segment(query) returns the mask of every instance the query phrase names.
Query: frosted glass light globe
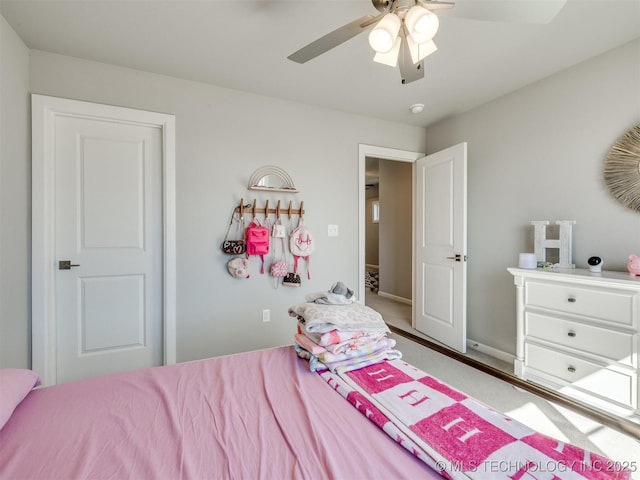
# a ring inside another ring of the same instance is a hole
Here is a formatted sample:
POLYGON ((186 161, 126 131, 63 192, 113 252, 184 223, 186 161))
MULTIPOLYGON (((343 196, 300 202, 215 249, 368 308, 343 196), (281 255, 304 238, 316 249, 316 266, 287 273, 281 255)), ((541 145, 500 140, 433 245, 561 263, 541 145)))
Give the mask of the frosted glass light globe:
POLYGON ((395 14, 389 13, 382 18, 369 34, 369 44, 377 53, 388 53, 393 47, 401 25, 401 20, 395 14))
POLYGON ((429 41, 436 35, 439 25, 439 19, 435 14, 425 8, 415 4, 407 13, 405 17, 405 24, 412 38, 416 43, 421 44, 429 41))

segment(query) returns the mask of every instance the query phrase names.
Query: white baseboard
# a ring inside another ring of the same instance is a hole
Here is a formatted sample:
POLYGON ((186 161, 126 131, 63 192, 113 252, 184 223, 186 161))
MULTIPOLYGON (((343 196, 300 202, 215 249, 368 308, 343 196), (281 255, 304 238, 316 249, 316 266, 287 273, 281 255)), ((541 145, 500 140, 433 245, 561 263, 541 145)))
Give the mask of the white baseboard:
POLYGON ((515 358, 515 356, 506 352, 497 349, 483 344, 473 340, 467 337, 467 346, 473 349, 513 365, 515 358))
POLYGON ((400 302, 405 304, 412 305, 412 300, 407 298, 401 297, 388 293, 380 291, 378 291, 378 295, 387 298, 400 302))

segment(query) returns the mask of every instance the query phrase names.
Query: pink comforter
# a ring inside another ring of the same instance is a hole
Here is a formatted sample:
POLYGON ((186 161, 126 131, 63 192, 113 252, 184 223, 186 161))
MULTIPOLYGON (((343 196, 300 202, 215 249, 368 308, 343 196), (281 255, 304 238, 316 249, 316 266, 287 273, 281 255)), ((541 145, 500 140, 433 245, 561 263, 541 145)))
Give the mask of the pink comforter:
POLYGON ((362 479, 437 478, 436 473, 390 439, 335 392, 296 355, 291 346, 94 378, 33 391, 18 407, 0 434, 0 476, 3 480, 18 479, 239 479, 362 479))

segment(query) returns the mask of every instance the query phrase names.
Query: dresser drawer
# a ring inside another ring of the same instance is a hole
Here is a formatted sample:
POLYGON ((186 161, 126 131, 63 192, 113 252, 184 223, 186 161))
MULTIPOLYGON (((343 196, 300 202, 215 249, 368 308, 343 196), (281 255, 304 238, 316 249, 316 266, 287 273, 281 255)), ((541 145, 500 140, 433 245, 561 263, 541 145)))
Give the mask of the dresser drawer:
POLYGON ((629 326, 634 326, 634 292, 622 290, 613 290, 594 288, 572 284, 567 284, 551 282, 540 282, 531 280, 526 283, 525 296, 525 306, 532 306, 555 310, 562 312, 591 317, 629 326))
POLYGON ((636 408, 635 387, 635 376, 633 372, 625 373, 607 368, 602 365, 559 352, 534 344, 525 344, 525 368, 536 370, 563 382, 569 383, 573 387, 631 408, 636 408))
POLYGON ((618 331, 531 312, 525 312, 525 337, 538 339, 590 353, 626 365, 635 367, 637 360, 634 349, 635 335, 618 331))

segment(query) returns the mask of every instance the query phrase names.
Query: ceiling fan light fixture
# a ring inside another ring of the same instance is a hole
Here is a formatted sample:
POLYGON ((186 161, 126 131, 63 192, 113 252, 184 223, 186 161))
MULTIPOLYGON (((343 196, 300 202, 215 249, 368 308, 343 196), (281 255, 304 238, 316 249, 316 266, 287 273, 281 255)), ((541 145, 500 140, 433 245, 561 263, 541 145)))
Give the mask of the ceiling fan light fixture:
POLYGON ((416 43, 411 36, 407 37, 407 42, 413 64, 416 64, 437 50, 437 47, 433 41, 433 40, 420 44, 416 43))
POLYGON ((378 53, 388 53, 393 49, 402 23, 399 17, 393 13, 389 13, 382 18, 369 34, 369 45, 378 53))
POLYGON ((412 39, 419 44, 423 44, 431 40, 435 35, 439 27, 439 17, 429 10, 419 5, 415 5, 408 10, 404 19, 405 24, 412 39))
POLYGON ((390 66, 395 68, 398 63, 399 53, 402 39, 399 35, 396 39, 392 48, 389 52, 383 53, 376 53, 374 57, 375 62, 390 66))

